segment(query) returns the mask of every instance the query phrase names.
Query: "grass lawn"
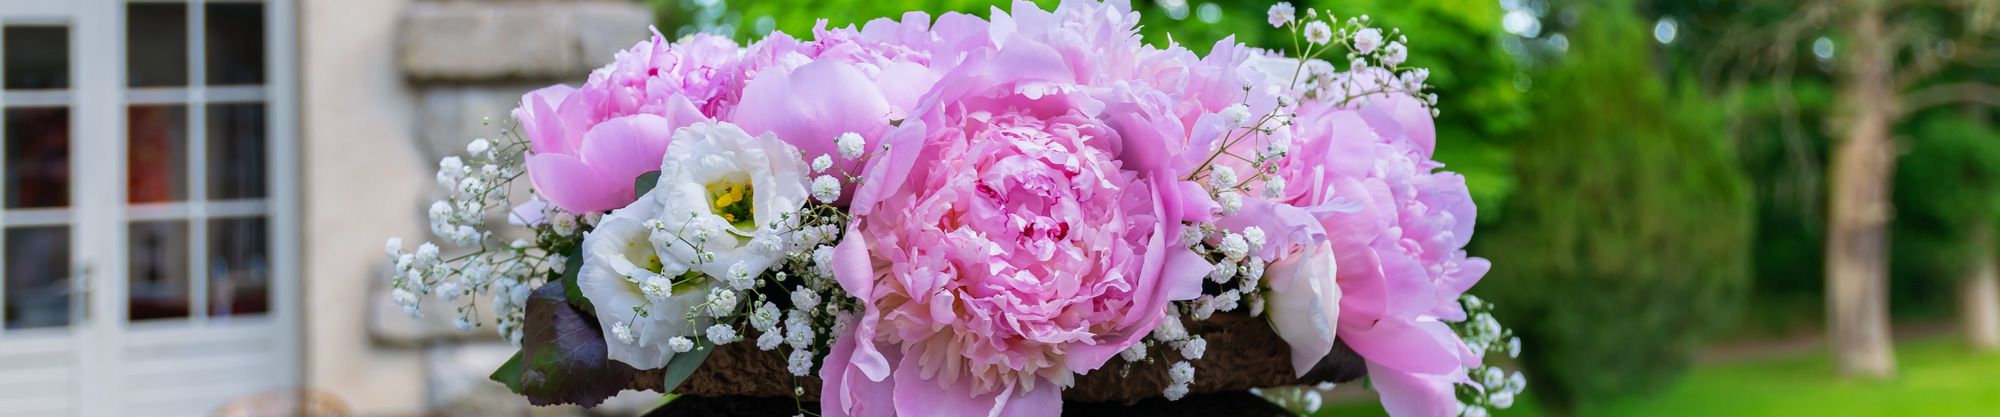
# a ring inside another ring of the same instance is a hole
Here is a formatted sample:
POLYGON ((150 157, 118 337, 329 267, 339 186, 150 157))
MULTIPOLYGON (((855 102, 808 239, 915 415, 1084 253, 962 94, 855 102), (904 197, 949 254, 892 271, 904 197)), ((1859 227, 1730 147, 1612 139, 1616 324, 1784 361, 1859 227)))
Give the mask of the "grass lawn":
MULTIPOLYGON (((1899 378, 1888 381, 1859 381, 1836 378, 1826 353, 1792 358, 1711 364, 1694 369, 1675 385, 1663 391, 1638 398, 1620 399, 1576 412, 1576 416, 1635 417, 1730 416, 2000 416, 2000 354, 1972 353, 1958 338, 1940 337, 1898 344, 1899 378)), ((1376 403, 1331 404, 1315 415, 1326 417, 1381 416, 1385 414, 1376 403)), ((1499 417, 1542 416, 1533 401, 1534 385, 1531 378, 1527 395, 1514 409, 1493 413, 1499 417)))

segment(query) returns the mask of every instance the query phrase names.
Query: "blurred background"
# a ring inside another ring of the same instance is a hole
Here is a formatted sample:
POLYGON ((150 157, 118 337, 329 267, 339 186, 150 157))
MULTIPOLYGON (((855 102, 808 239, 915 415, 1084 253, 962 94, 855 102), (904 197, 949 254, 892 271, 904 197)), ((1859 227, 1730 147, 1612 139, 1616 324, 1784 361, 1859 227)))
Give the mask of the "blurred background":
MULTIPOLYGON (((2000 0, 1294 0, 1298 8, 1371 19, 1409 34, 1411 64, 1430 68, 1440 99, 1438 159, 1467 177, 1481 212, 1471 254, 1494 260, 1494 270, 1472 293, 1500 304, 1500 318, 1524 335, 1528 394, 1500 415, 1611 416, 2000 416, 2000 87, 2000 0)), ((387 301, 383 237, 422 238, 434 163, 475 137, 494 136, 521 93, 551 83, 574 83, 655 26, 670 38, 705 31, 748 41, 775 30, 805 36, 820 18, 837 27, 913 10, 985 13, 995 0, 0 0, 1 155, 0 268, 0 416, 288 415, 296 404, 364 416, 633 415, 659 403, 658 395, 629 394, 597 410, 530 407, 485 376, 514 350, 485 329, 460 335, 444 313, 412 320, 387 301)), ((1147 42, 1177 41, 1199 51, 1225 36, 1266 48, 1290 43, 1263 18, 1269 0, 1136 0, 1147 42)), ((1383 414, 1358 382, 1325 392, 1322 417, 1383 414)))

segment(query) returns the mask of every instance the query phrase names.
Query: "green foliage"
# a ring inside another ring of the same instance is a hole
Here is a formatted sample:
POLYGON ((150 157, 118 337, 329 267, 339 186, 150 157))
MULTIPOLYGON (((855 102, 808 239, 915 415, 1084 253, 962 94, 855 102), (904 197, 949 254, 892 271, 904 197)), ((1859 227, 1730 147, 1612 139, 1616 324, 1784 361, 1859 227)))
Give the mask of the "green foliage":
MULTIPOLYGON (((1507 34, 1500 29, 1503 12, 1496 0, 1448 0, 1426 1, 1390 0, 1297 1, 1302 12, 1308 5, 1341 16, 1368 15, 1376 27, 1399 29, 1409 37, 1410 65, 1430 69, 1429 83, 1436 87, 1440 100, 1440 113, 1436 123, 1439 143, 1436 158, 1453 171, 1464 174, 1478 208, 1480 225, 1498 224, 1506 218, 1503 203, 1516 188, 1512 171, 1513 157, 1509 140, 1529 126, 1528 94, 1515 87, 1515 78, 1522 73, 1501 45, 1507 34)), ((1251 1, 1242 8, 1252 12, 1256 24, 1268 28, 1261 12, 1274 1, 1251 1)))
MULTIPOLYGON (((1573 415, 1599 417, 1753 417, 1757 416, 1932 417, 1988 417, 2000 408, 2000 384, 1991 383, 1992 375, 2000 375, 2000 354, 1971 351, 1962 340, 1950 336, 1899 342, 1896 349, 1900 377, 1889 381, 1831 378, 1835 371, 1823 348, 1794 352, 1783 357, 1734 360, 1704 364, 1690 371, 1686 377, 1656 395, 1619 399, 1576 411, 1573 415)), ((1314 415, 1324 417, 1366 417, 1387 416, 1378 404, 1360 403, 1330 405, 1314 415)), ((1528 417, 1550 415, 1535 397, 1539 391, 1532 382, 1526 396, 1522 397, 1513 409, 1493 413, 1498 417, 1528 417)))
POLYGON ((1564 408, 1658 387, 1684 368, 1701 341, 1735 313, 1746 284, 1752 213, 1750 190, 1723 127, 1721 110, 1689 89, 1669 91, 1653 64, 1649 36, 1629 7, 1615 4, 1580 8, 1580 25, 1567 35, 1573 44, 1566 57, 1541 74, 1527 106, 1536 117, 1514 144, 1514 173, 1520 185, 1508 202, 1506 222, 1484 226, 1473 253, 1495 259, 1494 271, 1477 290, 1495 300, 1525 340, 1524 359, 1543 401, 1564 408))
POLYGON ((490 375, 489 379, 502 384, 515 394, 521 394, 523 390, 521 378, 524 371, 523 354, 517 351, 510 359, 505 362, 490 375))
POLYGON ((703 341, 697 341, 694 348, 687 352, 677 353, 670 358, 663 368, 663 392, 671 392, 693 374, 706 360, 713 351, 715 346, 703 341))
POLYGON ((1976 118, 1985 114, 1970 114, 1953 111, 1937 111, 1921 115, 1910 124, 1905 142, 1910 150, 1901 157, 1894 188, 1897 211, 1892 247, 1894 272, 1902 288, 1920 285, 1919 294, 1933 295, 1932 304, 1950 305, 1954 282, 1962 277, 1964 268, 1977 256, 1993 256, 1991 241, 1977 242, 1976 235, 1990 237, 2000 223, 2000 133, 1976 118))

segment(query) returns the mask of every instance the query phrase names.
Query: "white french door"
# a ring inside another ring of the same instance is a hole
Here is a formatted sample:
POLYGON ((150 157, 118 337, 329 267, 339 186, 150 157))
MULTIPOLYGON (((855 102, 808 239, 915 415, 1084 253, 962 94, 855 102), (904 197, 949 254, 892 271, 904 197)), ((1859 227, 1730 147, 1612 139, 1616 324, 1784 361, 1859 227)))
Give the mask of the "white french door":
POLYGON ((206 416, 230 399, 299 386, 298 266, 294 7, 290 0, 0 0, 0 143, 0 292, 0 416, 206 416))

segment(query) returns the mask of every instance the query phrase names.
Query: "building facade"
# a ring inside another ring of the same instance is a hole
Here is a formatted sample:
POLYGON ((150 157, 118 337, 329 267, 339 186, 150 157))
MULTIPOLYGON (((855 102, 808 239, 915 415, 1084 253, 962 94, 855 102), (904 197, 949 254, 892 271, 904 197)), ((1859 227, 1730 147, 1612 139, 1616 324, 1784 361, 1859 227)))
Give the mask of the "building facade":
POLYGON ((382 241, 391 235, 421 240, 435 161, 474 137, 498 134, 483 118, 503 119, 521 92, 549 83, 578 81, 594 66, 645 35, 651 16, 641 4, 621 1, 487 0, 0 0, 0 196, 0 416, 214 415, 245 403, 327 402, 358 416, 571 414, 563 409, 530 410, 482 377, 513 349, 488 333, 458 334, 443 322, 409 319, 386 301, 382 241))

